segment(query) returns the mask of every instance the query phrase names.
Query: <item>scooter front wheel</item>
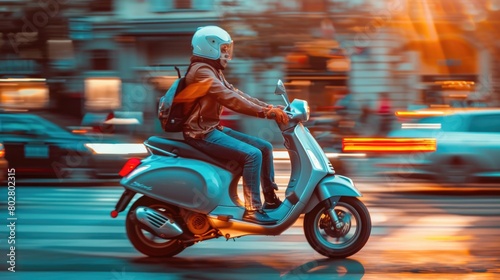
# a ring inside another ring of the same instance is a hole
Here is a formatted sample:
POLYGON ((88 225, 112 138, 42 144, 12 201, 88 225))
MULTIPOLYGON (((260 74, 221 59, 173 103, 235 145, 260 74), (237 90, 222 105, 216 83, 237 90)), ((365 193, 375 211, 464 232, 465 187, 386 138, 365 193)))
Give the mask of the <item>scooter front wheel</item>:
POLYGON ((176 215, 176 209, 168 204, 161 202, 145 196, 143 196, 136 201, 131 207, 127 215, 126 222, 126 227, 127 235, 133 246, 140 252, 151 257, 171 257, 183 251, 185 247, 176 239, 163 239, 143 229, 138 223, 139 223, 135 217, 135 209, 140 206, 142 206, 154 209, 171 219, 176 215))
POLYGON ((370 215, 365 205, 358 199, 354 197, 342 197, 334 208, 335 212, 339 218, 340 224, 336 226, 335 222, 330 217, 327 201, 318 204, 314 209, 305 215, 304 220, 304 230, 306 238, 311 247, 319 253, 330 258, 346 258, 356 253, 363 248, 369 238, 371 231, 371 220, 370 215))

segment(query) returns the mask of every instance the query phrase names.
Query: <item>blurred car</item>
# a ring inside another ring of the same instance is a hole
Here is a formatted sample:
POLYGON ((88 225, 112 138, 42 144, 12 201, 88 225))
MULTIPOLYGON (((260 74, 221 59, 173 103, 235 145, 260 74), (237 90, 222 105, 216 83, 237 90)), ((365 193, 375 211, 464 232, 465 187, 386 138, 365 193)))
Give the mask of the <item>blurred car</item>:
POLYGON ((427 138, 435 138, 437 142, 437 150, 429 153, 416 153, 385 158, 380 161, 378 166, 386 168, 379 173, 395 175, 402 177, 421 178, 431 179, 443 183, 460 184, 500 178, 500 109, 482 109, 478 110, 447 111, 442 114, 437 114, 433 116, 420 118, 410 123, 402 123, 402 128, 389 132, 388 137, 427 138))
POLYGON ((79 176, 98 176, 113 175, 117 176, 120 169, 129 157, 148 154, 142 143, 135 144, 127 143, 126 140, 102 134, 75 134, 37 115, 22 113, 0 113, 0 135, 5 151, 5 158, 8 162, 10 168, 15 168, 17 178, 65 178, 79 176))
POLYGON ((0 178, 0 182, 4 181, 7 179, 7 175, 8 163, 6 159, 5 158, 5 152, 4 147, 2 143, 0 143, 0 173, 1 171, 0 178))

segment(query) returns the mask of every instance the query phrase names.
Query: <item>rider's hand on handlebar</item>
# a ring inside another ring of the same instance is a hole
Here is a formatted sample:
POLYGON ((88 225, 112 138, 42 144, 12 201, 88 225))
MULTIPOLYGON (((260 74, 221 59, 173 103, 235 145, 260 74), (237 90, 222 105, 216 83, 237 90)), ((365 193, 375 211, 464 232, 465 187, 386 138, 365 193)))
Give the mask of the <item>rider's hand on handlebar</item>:
POLYGON ((284 110, 285 108, 285 106, 281 105, 275 105, 269 104, 267 107, 268 109, 277 108, 284 110))
POLYGON ((288 116, 282 109, 278 108, 271 108, 266 112, 266 116, 267 118, 276 119, 276 121, 280 124, 284 124, 284 125, 288 124, 289 118, 288 116))

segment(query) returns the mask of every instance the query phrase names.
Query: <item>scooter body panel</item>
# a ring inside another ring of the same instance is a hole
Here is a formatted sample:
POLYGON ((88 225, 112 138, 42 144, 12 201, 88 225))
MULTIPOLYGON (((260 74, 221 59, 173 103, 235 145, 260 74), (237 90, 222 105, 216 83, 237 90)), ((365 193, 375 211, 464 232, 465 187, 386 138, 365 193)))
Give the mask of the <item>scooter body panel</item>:
POLYGON ((155 155, 151 155, 143 160, 140 166, 121 180, 120 184, 126 188, 167 203, 197 212, 207 214, 219 205, 234 205, 231 200, 227 190, 235 176, 230 172, 214 165, 201 161, 193 159, 177 157, 168 157, 155 155))

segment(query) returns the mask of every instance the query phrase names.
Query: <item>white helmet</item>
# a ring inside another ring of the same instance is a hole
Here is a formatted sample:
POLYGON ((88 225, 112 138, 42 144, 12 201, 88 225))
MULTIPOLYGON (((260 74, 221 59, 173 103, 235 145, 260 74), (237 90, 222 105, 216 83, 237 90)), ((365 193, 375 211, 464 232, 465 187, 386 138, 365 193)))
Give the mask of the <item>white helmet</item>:
POLYGON ((191 44, 193 49, 193 55, 194 55, 214 60, 216 60, 220 58, 226 60, 232 60, 233 42, 228 32, 221 28, 217 26, 205 26, 203 27, 199 27, 193 36, 191 44), (221 57, 221 53, 223 54, 221 57))

